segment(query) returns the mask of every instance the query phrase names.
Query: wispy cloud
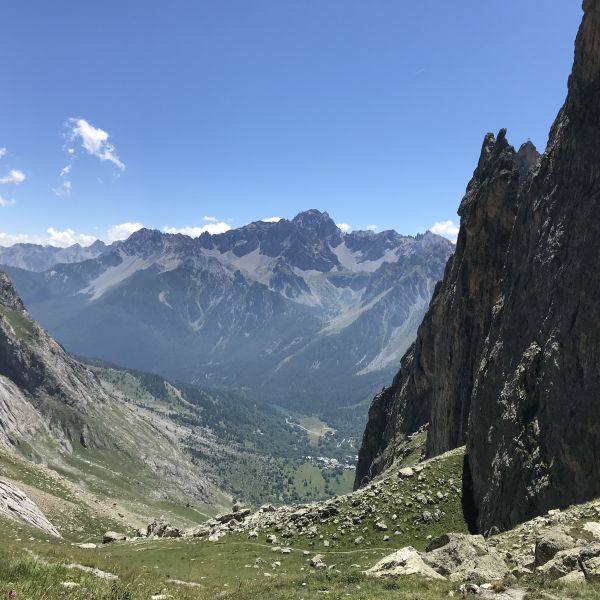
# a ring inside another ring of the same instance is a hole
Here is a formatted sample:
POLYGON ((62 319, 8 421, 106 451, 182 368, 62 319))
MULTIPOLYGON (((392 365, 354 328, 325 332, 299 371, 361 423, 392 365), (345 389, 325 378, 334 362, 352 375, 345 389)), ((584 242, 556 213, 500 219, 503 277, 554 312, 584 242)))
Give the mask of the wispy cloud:
MULTIPOLYGON (((109 140, 110 134, 104 130, 96 127, 89 123, 86 119, 80 118, 70 118, 67 122, 67 126, 70 130, 69 141, 74 142, 79 140, 84 150, 89 154, 95 156, 101 160, 111 162, 121 170, 125 170, 126 166, 120 159, 114 146, 109 140)), ((67 152, 72 149, 71 147, 67 152)))
POLYGON ((53 188, 53 192, 58 196, 69 196, 71 192, 72 188, 72 183, 70 180, 66 180, 57 188, 53 188))
POLYGON ((26 180, 25 174, 22 171, 15 169, 9 171, 8 175, 0 178, 0 184, 19 184, 26 180))
POLYGON ((280 222, 278 221, 282 220, 282 217, 270 217, 262 219, 262 222, 273 223, 280 222))
POLYGON ((5 147, 0 147, 0 159, 7 155, 7 148, 5 147))
POLYGON ((376 231, 380 228, 378 226, 373 224, 369 224, 368 226, 367 224, 366 230, 375 232, 376 231))
POLYGON ((63 247, 67 247, 72 245, 78 243, 84 246, 87 246, 93 243, 97 238, 94 236, 83 234, 78 234, 69 228, 63 231, 59 231, 52 227, 47 229, 49 244, 54 246, 63 247))
POLYGON ((444 236, 454 243, 456 243, 459 231, 459 227, 451 220, 446 220, 448 221, 435 222, 433 226, 429 230, 433 233, 444 236))
POLYGON ((11 206, 15 204, 15 201, 12 199, 4 199, 4 198, 0 196, 0 207, 4 207, 11 206))
POLYGON ((126 222, 119 224, 115 225, 108 229, 106 234, 105 239, 108 243, 126 239, 133 233, 144 227, 143 223, 135 222, 126 222))
POLYGON ((215 223, 219 221, 219 219, 213 216, 203 216, 202 220, 208 222, 215 223))
POLYGON ((126 165, 120 159, 114 146, 109 140, 110 134, 106 131, 93 125, 83 118, 69 118, 65 124, 68 130, 66 134, 67 143, 64 148, 68 162, 61 170, 59 174, 63 181, 61 185, 53 190, 57 196, 69 196, 72 190, 72 183, 69 178, 77 155, 74 145, 80 143, 83 150, 88 154, 96 157, 103 161, 111 162, 121 171, 125 171, 126 165))
POLYGON ((163 230, 165 233, 186 235, 192 237, 197 237, 206 232, 213 235, 223 233, 230 230, 231 226, 227 223, 220 221, 219 221, 202 226, 190 226, 178 228, 174 227, 164 227, 163 230))

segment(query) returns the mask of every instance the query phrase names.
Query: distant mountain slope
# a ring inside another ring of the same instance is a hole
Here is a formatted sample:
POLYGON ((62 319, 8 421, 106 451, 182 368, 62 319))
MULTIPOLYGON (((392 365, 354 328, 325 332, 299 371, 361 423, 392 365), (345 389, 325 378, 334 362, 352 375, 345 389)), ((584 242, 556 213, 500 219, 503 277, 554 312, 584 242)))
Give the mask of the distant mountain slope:
MULTIPOLYGON (((133 477, 147 494, 156 498, 179 498, 190 497, 206 503, 216 502, 220 497, 216 489, 182 451, 175 436, 166 423, 108 390, 90 370, 72 358, 43 330, 29 316, 4 273, 0 272, 0 446, 17 452, 36 461, 41 461, 89 480, 93 480, 102 463, 111 462, 113 472, 124 480, 133 477), (150 483, 160 481, 160 486, 150 483)), ((110 485, 101 477, 106 487, 110 485)))
POLYGON ((305 412, 331 410, 365 401, 393 372, 402 353, 412 341, 452 248, 450 241, 430 233, 414 237, 402 236, 392 231, 342 233, 327 214, 312 209, 292 219, 273 223, 258 222, 220 235, 204 234, 197 239, 142 229, 93 260, 58 266, 41 274, 6 268, 33 315, 72 352, 113 361, 127 366, 201 384, 243 390, 255 398, 293 407, 305 412))
POLYGON ((188 502, 201 507, 197 519, 228 507, 231 495, 246 502, 298 501, 325 497, 340 489, 349 490, 351 471, 306 458, 316 452, 345 459, 346 466, 356 450, 347 444, 344 448, 323 448, 316 450, 311 446, 306 432, 289 416, 262 403, 252 402, 230 393, 202 389, 198 386, 172 383, 157 375, 129 370, 98 361, 81 362, 72 357, 29 317, 5 274, 0 271, 0 475, 4 462, 2 450, 45 465, 103 498, 117 498, 128 507, 127 511, 146 518, 166 509, 164 501, 180 507, 188 502), (287 486, 288 479, 297 480, 305 470, 314 477, 314 487, 287 486))
POLYGON ((83 247, 79 244, 75 244, 66 248, 25 243, 16 244, 9 247, 0 246, 0 264, 24 269, 36 272, 43 272, 60 263, 74 263, 98 257, 109 248, 102 241, 98 240, 89 246, 83 247))

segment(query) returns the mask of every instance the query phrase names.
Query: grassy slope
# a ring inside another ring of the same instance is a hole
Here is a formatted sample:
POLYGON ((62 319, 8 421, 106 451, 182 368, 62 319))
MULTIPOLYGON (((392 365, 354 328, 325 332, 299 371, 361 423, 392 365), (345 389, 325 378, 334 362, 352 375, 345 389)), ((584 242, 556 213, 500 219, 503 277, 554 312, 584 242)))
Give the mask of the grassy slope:
MULTIPOLYGON (((446 582, 429 582, 419 579, 403 579, 395 581, 378 581, 365 578, 361 572, 395 549, 409 544, 421 548, 426 544, 427 536, 451 530, 465 531, 458 493, 438 504, 446 515, 437 523, 430 525, 418 522, 420 507, 391 502, 385 496, 395 488, 394 497, 407 497, 422 490, 447 489, 448 479, 459 479, 462 457, 459 451, 427 463, 419 481, 415 478, 400 480, 394 470, 363 492, 376 509, 352 532, 339 536, 339 524, 333 519, 319 525, 315 538, 299 537, 285 542, 293 549, 290 555, 272 551, 274 546, 266 543, 267 530, 261 531, 258 540, 249 540, 245 534, 231 534, 214 543, 194 538, 116 543, 89 550, 80 549, 71 542, 98 537, 106 523, 90 514, 85 531, 78 532, 71 528, 65 540, 50 539, 33 528, 0 518, 0 538, 5 541, 0 547, 0 594, 15 588, 18 598, 44 600, 52 598, 146 600, 153 594, 165 593, 181 599, 208 600, 225 591, 227 598, 238 600, 308 599, 323 596, 339 600, 415 600, 447 598, 450 590, 457 590, 459 584, 446 582), (75 570, 67 570, 61 565, 75 562, 120 575, 117 582, 104 581, 75 570), (304 551, 323 554, 326 563, 336 567, 325 572, 316 572, 308 566, 304 551), (374 523, 382 518, 388 522, 395 511, 399 534, 388 531, 392 539, 384 543, 382 532, 375 529, 374 523), (84 588, 66 589, 61 584, 66 581, 77 582, 84 588), (355 546, 354 539, 360 533, 366 540, 361 546, 355 546), (177 580, 197 584, 202 587, 183 587, 177 580), (256 568, 254 563, 260 558, 266 561, 256 568), (278 560, 281 566, 272 566, 278 560)), ((530 598, 536 600, 551 597, 587 600, 599 597, 600 588, 591 586, 569 588, 556 583, 538 581, 532 583, 530 598)), ((23 472, 17 464, 24 477, 58 498, 72 499, 72 493, 51 477, 41 478, 37 470, 23 472)), ((336 518, 340 521, 353 511, 351 495, 336 518)), ((64 514, 56 523, 62 527, 71 517, 64 514)))

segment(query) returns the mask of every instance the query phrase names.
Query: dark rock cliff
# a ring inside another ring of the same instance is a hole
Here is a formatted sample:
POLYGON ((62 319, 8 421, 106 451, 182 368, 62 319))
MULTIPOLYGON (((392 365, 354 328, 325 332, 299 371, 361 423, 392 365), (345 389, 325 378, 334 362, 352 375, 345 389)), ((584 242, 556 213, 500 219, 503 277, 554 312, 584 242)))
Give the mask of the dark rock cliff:
POLYGON ((390 465, 396 457, 403 437, 429 422, 427 449, 428 455, 435 455, 464 444, 474 377, 492 315, 492 308, 500 293, 499 287, 510 235, 516 214, 519 189, 539 155, 530 144, 524 145, 518 153, 508 143, 503 129, 496 138, 491 134, 486 135, 478 164, 459 209, 461 224, 455 252, 448 262, 443 279, 436 288, 427 314, 418 330, 417 339, 402 361, 401 368, 392 385, 377 396, 373 403, 359 456, 356 484, 375 475, 390 465))
POLYGON ((600 286, 597 273, 600 266, 600 0, 589 0, 584 3, 585 16, 576 43, 575 61, 567 99, 551 130, 549 144, 535 177, 522 194, 512 235, 506 267, 506 281, 494 317, 475 384, 469 423, 468 451, 475 503, 479 512, 479 526, 483 531, 493 526, 504 528, 554 507, 561 507, 600 495, 600 286))
POLYGON ((600 311, 600 289, 596 274, 600 260, 600 0, 584 1, 585 16, 576 43, 575 62, 567 100, 550 132, 549 144, 542 159, 528 142, 516 154, 501 131, 497 138, 486 136, 479 163, 459 209, 461 224, 456 250, 435 293, 414 345, 406 354, 394 383, 374 399, 360 452, 356 484, 386 469, 401 451, 403 437, 428 422, 427 455, 432 456, 467 443, 466 480, 470 482, 467 499, 476 508, 478 529, 505 528, 548 509, 600 495, 600 311))

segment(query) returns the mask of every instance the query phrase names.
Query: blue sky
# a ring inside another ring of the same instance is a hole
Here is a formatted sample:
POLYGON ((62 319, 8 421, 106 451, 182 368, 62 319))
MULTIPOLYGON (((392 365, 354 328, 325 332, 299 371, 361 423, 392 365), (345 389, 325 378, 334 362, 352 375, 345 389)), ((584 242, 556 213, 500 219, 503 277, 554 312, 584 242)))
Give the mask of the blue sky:
POLYGON ((0 164, 0 245, 20 240, 51 241, 56 244, 122 237, 132 227, 115 225, 138 223, 161 229, 236 227, 266 217, 290 217, 307 208, 327 210, 336 221, 361 229, 370 225, 411 234, 428 229, 436 222, 456 219, 456 210, 474 168, 484 134, 507 126, 509 139, 515 146, 530 138, 542 150, 552 121, 564 99, 576 32, 581 16, 580 2, 572 0, 420 1, 396 0, 212 0, 77 2, 73 0, 8 0, 2 3, 0 70, 3 85, 0 104, 0 164))

